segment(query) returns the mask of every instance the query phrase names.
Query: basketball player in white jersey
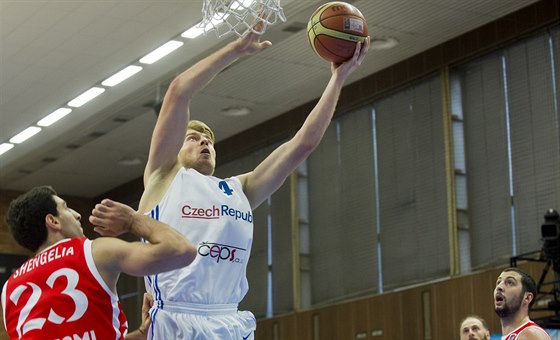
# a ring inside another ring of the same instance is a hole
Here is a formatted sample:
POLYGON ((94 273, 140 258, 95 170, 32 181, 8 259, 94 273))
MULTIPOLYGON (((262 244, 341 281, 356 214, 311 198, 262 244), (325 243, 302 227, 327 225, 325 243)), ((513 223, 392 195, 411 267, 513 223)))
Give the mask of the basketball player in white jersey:
POLYGON ((547 332, 535 323, 529 319, 529 310, 535 300, 537 290, 537 286, 532 277, 523 271, 517 268, 506 268, 498 277, 494 291, 494 301, 496 314, 500 317, 502 328, 502 340, 549 340, 551 339, 547 332))
MULTIPOLYGON (((117 295, 116 284, 121 272, 136 276, 141 276, 185 266, 191 263, 196 253, 195 247, 179 233, 172 228, 136 212, 132 208, 111 200, 104 200, 95 207, 90 218, 95 230, 102 235, 119 235, 125 232, 130 232, 149 241, 148 245, 141 242, 126 242, 117 238, 105 237, 89 240, 84 236, 79 214, 68 206, 50 186, 35 187, 11 202, 6 217, 10 231, 20 245, 36 253, 9 277, 2 290, 3 321, 10 339, 123 339, 127 333, 128 326, 117 295)), ((149 296, 144 296, 143 322, 139 330, 126 337, 134 340, 147 338, 143 329, 147 324, 145 318, 145 308, 150 305, 149 296)))
POLYGON ((146 278, 147 289, 155 296, 150 337, 160 340, 175 339, 252 339, 257 324, 251 312, 239 312, 236 307, 248 291, 246 270, 253 238, 252 210, 256 208, 280 187, 285 180, 318 145, 330 122, 345 80, 362 62, 369 48, 369 37, 364 44, 358 44, 352 58, 343 64, 331 64, 332 76, 318 102, 294 137, 279 147, 251 172, 224 179, 213 177, 215 163, 214 134, 207 125, 198 121, 191 121, 189 108, 194 95, 201 90, 220 72, 239 58, 256 53, 270 46, 270 41, 260 41, 260 35, 249 32, 196 64, 175 78, 167 90, 152 137, 148 160, 144 174, 145 189, 138 209, 176 228, 198 247, 198 256, 188 267, 146 278))

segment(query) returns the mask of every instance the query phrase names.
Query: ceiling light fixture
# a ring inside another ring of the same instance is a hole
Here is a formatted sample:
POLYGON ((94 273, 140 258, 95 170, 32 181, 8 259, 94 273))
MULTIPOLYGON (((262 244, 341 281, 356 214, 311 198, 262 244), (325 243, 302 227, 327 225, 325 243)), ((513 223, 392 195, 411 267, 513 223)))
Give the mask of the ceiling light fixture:
POLYGON ((399 41, 395 38, 391 37, 375 37, 377 38, 372 38, 370 44, 370 49, 377 50, 383 50, 390 49, 398 45, 399 41))
POLYGON ((105 80, 101 83, 104 86, 112 87, 118 84, 144 69, 140 66, 132 65, 130 65, 105 80))
POLYGON ((1 155, 8 151, 14 147, 14 144, 8 143, 4 143, 0 144, 0 155, 1 155))
POLYGON ((171 40, 156 49, 145 56, 139 60, 140 63, 147 64, 151 64, 157 61, 175 50, 185 44, 181 41, 171 40))
POLYGON ((25 141, 36 134, 42 130, 41 128, 34 126, 32 126, 27 128, 15 136, 10 139, 10 143, 18 144, 23 142, 25 141))
POLYGON ((143 158, 139 156, 124 156, 126 157, 122 157, 117 163, 121 165, 128 166, 132 166, 141 165, 143 162, 143 158))
POLYGON ((105 88, 96 87, 92 87, 92 88, 86 91, 74 99, 69 102, 68 101, 68 106, 75 107, 80 107, 104 92, 105 92, 105 88))
POLYGON ((238 117, 247 115, 251 113, 251 109, 246 107, 243 107, 236 106, 232 107, 229 107, 225 108, 220 111, 222 115, 233 117, 238 117))
POLYGON ((222 13, 218 11, 214 16, 210 23, 204 24, 204 20, 198 23, 182 33, 181 37, 189 39, 193 39, 199 36, 208 30, 213 28, 219 24, 223 22, 228 18, 229 14, 222 13))
POLYGON ((38 126, 47 127, 64 117, 72 111, 71 109, 67 108, 60 108, 48 115, 42 119, 37 123, 38 126))
MULTIPOLYGON (((185 42, 171 40, 161 46, 148 54, 139 60, 142 64, 151 64, 155 62, 182 46, 185 42)), ((31 126, 10 139, 10 143, 4 143, 0 144, 0 155, 15 147, 15 144, 21 143, 41 131, 42 129, 36 126, 31 126)), ((141 66, 134 65, 130 65, 102 82, 101 85, 109 87, 115 86, 143 69, 141 66)), ((78 108, 105 92, 106 88, 94 86, 67 103, 67 105, 74 108, 78 108)), ((60 108, 37 122, 37 126, 48 127, 73 111, 69 108, 60 108)), ((223 18, 225 20, 227 16, 223 18)))

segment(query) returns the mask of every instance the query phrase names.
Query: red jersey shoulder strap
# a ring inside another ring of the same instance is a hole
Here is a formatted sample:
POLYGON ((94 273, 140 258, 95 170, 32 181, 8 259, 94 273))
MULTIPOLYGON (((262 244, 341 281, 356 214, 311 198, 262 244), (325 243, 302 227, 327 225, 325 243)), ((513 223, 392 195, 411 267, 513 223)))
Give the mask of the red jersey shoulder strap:
POLYGON ((503 339, 506 340, 515 340, 520 333, 524 330, 528 328, 533 327, 540 329, 546 334, 548 335, 548 334, 544 329, 534 322, 533 321, 529 321, 524 324, 512 332, 507 336, 503 339))

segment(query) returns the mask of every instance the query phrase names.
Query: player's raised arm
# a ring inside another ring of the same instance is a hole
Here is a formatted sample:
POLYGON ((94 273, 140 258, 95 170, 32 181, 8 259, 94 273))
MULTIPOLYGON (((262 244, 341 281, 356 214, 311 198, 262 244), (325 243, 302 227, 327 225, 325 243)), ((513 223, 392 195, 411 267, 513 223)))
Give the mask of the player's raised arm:
POLYGON ((293 138, 276 149, 260 164, 252 172, 239 176, 245 192, 253 209, 257 207, 268 197, 278 189, 289 175, 293 171, 304 161, 319 144, 333 116, 345 80, 362 62, 369 48, 369 36, 364 43, 357 44, 353 57, 342 64, 332 63, 331 68, 332 75, 322 95, 317 103, 293 138))
POLYGON ((202 89, 221 71, 240 57, 256 53, 271 45, 270 41, 260 41, 260 35, 249 32, 240 38, 228 44, 216 52, 200 61, 176 77, 171 83, 165 95, 164 99, 152 137, 148 161, 144 173, 144 184, 146 185, 154 172, 161 171, 164 176, 178 165, 177 155, 184 141, 187 124, 190 118, 189 105, 193 95, 202 89))

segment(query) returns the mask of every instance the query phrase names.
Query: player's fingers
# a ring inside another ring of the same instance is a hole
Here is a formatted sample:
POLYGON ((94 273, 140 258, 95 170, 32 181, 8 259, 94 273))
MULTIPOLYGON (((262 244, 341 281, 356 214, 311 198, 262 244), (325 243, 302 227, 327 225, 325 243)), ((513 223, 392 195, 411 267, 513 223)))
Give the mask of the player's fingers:
POLYGON ((368 36, 364 42, 361 47, 359 59, 360 59, 360 62, 364 59, 369 49, 370 43, 370 37, 368 36))
POLYGON ((362 49, 363 44, 362 42, 358 42, 356 45, 352 59, 354 60, 358 60, 359 56, 362 49))
POLYGON ((109 207, 115 206, 116 204, 116 202, 110 199, 103 199, 101 203, 103 205, 109 207))
POLYGON ((105 236, 107 234, 107 230, 104 228, 99 226, 95 226, 93 229, 94 231, 103 236, 105 236))
POLYGON ((92 211, 92 213, 93 215, 98 216, 106 213, 109 212, 109 207, 108 207, 102 203, 97 203, 92 211))
POLYGON ((361 65, 362 61, 364 60, 366 55, 369 48, 369 44, 367 39, 363 42, 359 43, 360 47, 360 48, 357 55, 355 53, 354 57, 356 61, 356 65, 361 65))
POLYGON ((150 311, 149 310, 153 305, 154 300, 152 295, 148 293, 144 293, 143 298, 143 306, 146 307, 146 312, 150 311))
POLYGON ((264 41, 260 43, 261 47, 261 48, 265 49, 263 48, 267 48, 271 46, 272 46, 272 42, 267 40, 265 41, 264 41))
POLYGON ((91 215, 89 218, 89 222, 95 226, 98 226, 103 224, 103 219, 98 217, 99 216, 91 215))

